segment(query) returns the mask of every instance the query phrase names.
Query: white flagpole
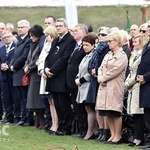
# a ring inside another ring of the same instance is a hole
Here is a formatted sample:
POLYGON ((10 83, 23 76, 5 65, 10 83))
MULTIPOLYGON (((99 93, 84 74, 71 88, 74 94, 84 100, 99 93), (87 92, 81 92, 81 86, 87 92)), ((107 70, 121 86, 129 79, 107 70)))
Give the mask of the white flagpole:
POLYGON ((78 20, 77 7, 74 0, 63 0, 64 2, 65 8, 66 20, 69 26, 74 26, 78 24, 78 20))

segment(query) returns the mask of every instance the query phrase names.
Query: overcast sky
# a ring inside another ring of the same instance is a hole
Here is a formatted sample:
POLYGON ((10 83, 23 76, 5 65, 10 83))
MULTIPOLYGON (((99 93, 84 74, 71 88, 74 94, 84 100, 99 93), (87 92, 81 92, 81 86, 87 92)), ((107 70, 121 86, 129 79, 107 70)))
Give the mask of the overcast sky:
POLYGON ((17 6, 19 7, 30 6, 28 7, 33 6, 64 6, 64 1, 70 1, 68 2, 75 1, 76 5, 79 6, 93 6, 110 5, 116 5, 120 4, 131 5, 141 5, 148 4, 148 5, 150 4, 150 0, 109 0, 109 3, 108 0, 24 0, 26 1, 18 0, 0 0, 0 4, 1 8, 3 6, 17 6))

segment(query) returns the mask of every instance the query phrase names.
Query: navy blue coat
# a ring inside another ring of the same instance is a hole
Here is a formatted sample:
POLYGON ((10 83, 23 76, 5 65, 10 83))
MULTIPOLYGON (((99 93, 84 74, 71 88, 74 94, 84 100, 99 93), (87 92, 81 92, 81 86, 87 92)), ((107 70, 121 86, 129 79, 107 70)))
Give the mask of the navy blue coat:
POLYGON ((31 40, 29 37, 29 35, 28 35, 22 40, 20 40, 20 37, 17 43, 16 44, 14 55, 10 65, 14 67, 14 70, 16 70, 16 72, 14 72, 13 77, 13 86, 22 86, 22 78, 24 74, 24 72, 23 68, 25 64, 25 62, 27 58, 29 52, 31 40))
MULTIPOLYGON (((0 66, 1 68, 1 64, 4 63, 6 63, 10 68, 10 62, 13 56, 15 47, 15 43, 13 42, 10 48, 10 50, 8 56, 6 56, 6 49, 5 45, 0 48, 0 66)), ((1 70, 1 80, 2 82, 7 80, 8 79, 12 79, 13 75, 13 72, 9 69, 6 71, 1 70)))
POLYGON ((76 42, 71 34, 68 32, 59 43, 59 38, 56 38, 52 43, 51 49, 46 59, 45 63, 45 67, 51 68, 50 69, 53 74, 54 74, 52 78, 48 78, 47 80, 46 91, 51 92, 67 92, 68 88, 67 89, 66 76, 66 71, 69 57, 75 46, 76 42))
POLYGON ((144 46, 142 56, 141 61, 138 67, 137 74, 138 75, 143 75, 144 77, 144 81, 145 79, 146 83, 140 86, 140 107, 149 108, 150 108, 150 45, 149 47, 150 42, 147 42, 149 43, 144 46))
MULTIPOLYGON (((96 57, 98 57, 98 62, 97 62, 90 64, 89 62, 88 70, 90 74, 91 74, 92 69, 96 68, 94 69, 96 70, 96 74, 98 74, 98 69, 100 66, 102 62, 104 57, 109 51, 110 50, 108 44, 106 44, 108 42, 105 42, 105 47, 104 44, 102 47, 101 43, 98 48, 96 48, 94 52, 92 53, 94 53, 91 60, 95 58, 94 57, 98 56, 96 57)), ((88 94, 87 96, 86 103, 93 104, 95 104, 97 95, 98 87, 99 87, 99 83, 98 82, 96 77, 95 79, 95 77, 91 75, 91 80, 90 83, 88 94)))

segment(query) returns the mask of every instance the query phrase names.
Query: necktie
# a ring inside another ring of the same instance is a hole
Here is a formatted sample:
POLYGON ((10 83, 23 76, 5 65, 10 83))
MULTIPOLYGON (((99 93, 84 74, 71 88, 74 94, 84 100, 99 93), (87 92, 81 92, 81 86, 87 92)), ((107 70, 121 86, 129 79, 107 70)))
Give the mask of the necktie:
POLYGON ((6 45, 6 60, 8 58, 9 50, 9 45, 6 45))
POLYGON ((9 45, 6 45, 6 52, 10 51, 9 50, 9 45))
POLYGON ((62 39, 62 37, 59 37, 58 41, 59 43, 62 39))
POLYGON ((79 49, 79 45, 77 43, 75 47, 75 48, 72 53, 71 56, 72 57, 75 52, 75 51, 79 49))

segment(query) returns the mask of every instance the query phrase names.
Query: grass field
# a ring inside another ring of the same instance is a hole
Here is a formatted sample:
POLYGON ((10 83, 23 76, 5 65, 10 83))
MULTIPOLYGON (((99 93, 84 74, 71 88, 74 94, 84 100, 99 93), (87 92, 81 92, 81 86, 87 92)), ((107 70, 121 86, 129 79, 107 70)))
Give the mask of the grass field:
MULTIPOLYGON (((134 23, 140 25, 142 16, 141 7, 139 6, 113 6, 111 7, 78 7, 78 22, 81 23, 85 23, 88 27, 91 23, 95 31, 97 31, 97 29, 101 26, 108 26, 110 27, 117 26, 121 29, 125 29, 126 19, 126 10, 130 11, 129 12, 130 19, 132 24, 134 23)), ((43 25, 44 21, 44 18, 48 15, 53 15, 57 18, 61 17, 65 17, 65 11, 64 7, 41 7, 39 8, 0 8, 0 21, 4 21, 5 23, 10 22, 14 24, 16 26, 17 21, 21 20, 22 19, 26 19, 30 21, 31 25, 38 24, 43 25)), ((150 11, 147 7, 147 15, 148 13, 149 15, 150 11)))
MULTIPOLYGON (((64 147, 65 149, 66 150, 71 150, 76 146, 77 146, 79 150, 136 150, 139 148, 130 147, 126 144, 114 145, 116 144, 106 144, 100 143, 95 140, 84 141, 83 139, 80 139, 74 135, 70 136, 62 136, 50 135, 44 131, 35 129, 32 127, 20 127, 12 125, 9 125, 9 128, 5 131, 10 134, 8 136, 2 135, 0 132, 0 150, 53 150, 49 148, 58 147, 64 147)), ((5 124, 1 124, 0 127, 1 130, 5 124)), ((52 149, 55 150, 60 150, 58 149, 52 149)))

